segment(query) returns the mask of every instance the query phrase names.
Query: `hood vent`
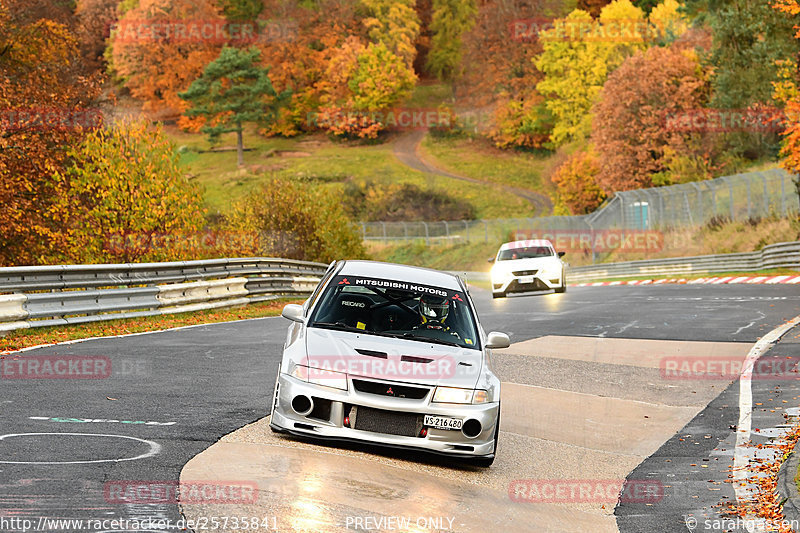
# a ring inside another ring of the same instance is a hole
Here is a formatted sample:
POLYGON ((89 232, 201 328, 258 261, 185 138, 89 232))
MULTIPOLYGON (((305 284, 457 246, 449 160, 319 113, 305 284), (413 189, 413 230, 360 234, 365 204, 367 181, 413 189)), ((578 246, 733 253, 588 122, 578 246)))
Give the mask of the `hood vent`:
POLYGON ((356 352, 362 355, 386 359, 388 358, 388 354, 384 352, 362 349, 355 349, 356 352))
POLYGON ((433 359, 421 357, 412 356, 408 356, 404 355, 405 356, 401 356, 401 361, 405 362, 420 363, 425 364, 433 362, 433 359))

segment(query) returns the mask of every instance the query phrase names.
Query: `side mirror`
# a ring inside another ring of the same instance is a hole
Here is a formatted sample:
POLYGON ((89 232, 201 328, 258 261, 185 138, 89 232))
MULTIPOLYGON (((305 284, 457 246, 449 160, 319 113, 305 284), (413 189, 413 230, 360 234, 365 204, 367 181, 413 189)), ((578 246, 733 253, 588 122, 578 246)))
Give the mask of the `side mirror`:
POLYGON ((296 304, 287 304, 283 309, 281 314, 283 317, 295 322, 304 322, 303 306, 296 304))
POLYGON ((486 347, 490 349, 500 349, 507 348, 511 345, 508 335, 500 332, 490 332, 487 337, 486 347))
POLYGON ((493 263, 495 261, 495 257, 492 257, 488 259, 489 264, 490 263, 493 263))
POLYGON ((559 251, 557 254, 559 258, 561 258, 565 256, 566 252, 563 251, 559 251))

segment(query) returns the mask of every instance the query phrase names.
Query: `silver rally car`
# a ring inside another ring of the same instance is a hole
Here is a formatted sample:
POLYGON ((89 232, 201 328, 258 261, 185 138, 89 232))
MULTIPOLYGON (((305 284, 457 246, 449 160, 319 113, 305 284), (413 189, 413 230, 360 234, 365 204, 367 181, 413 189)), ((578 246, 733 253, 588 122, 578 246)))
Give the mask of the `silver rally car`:
POLYGON ((458 276, 422 268, 366 261, 340 261, 332 264, 310 298, 302 305, 289 304, 281 315, 291 320, 273 397, 270 425, 274 431, 319 438, 361 441, 382 445, 414 448, 467 458, 478 465, 488 466, 493 462, 497 448, 500 407, 500 382, 488 366, 492 350, 509 347, 509 337, 502 333, 484 333, 464 282, 458 276))

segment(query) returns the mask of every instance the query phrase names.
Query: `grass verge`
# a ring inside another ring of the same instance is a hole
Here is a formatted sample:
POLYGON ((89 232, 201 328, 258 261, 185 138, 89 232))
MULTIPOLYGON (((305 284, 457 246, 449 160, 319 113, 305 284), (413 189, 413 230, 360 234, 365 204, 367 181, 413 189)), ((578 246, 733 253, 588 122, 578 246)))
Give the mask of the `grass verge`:
POLYGON ((489 182, 507 185, 545 194, 551 194, 555 191, 547 176, 553 171, 561 159, 550 154, 497 149, 487 139, 453 138, 435 139, 428 135, 424 139, 420 148, 421 155, 438 166, 453 173, 489 182))
POLYGON ((296 300, 282 299, 233 308, 209 310, 187 313, 130 319, 113 320, 94 323, 31 329, 13 331, 0 338, 0 353, 19 350, 28 347, 95 337, 104 337, 160 330, 192 325, 266 317, 279 315, 284 305, 288 303, 301 303, 296 300))

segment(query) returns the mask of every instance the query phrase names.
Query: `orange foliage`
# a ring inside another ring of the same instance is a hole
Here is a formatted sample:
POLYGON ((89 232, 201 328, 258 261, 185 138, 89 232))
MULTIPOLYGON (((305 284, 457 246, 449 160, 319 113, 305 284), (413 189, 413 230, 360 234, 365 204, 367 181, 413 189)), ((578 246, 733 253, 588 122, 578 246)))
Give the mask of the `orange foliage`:
POLYGON ((120 16, 119 25, 111 35, 109 60, 111 69, 133 96, 144 101, 144 111, 162 111, 168 116, 178 116, 187 108, 187 104, 176 95, 185 89, 202 73, 205 66, 217 58, 224 43, 215 30, 206 34, 200 31, 192 32, 189 25, 208 22, 216 28, 223 24, 223 19, 211 0, 140 0, 137 6, 120 16), (185 37, 181 37, 180 32, 183 27, 185 37))
POLYGON ((51 177, 54 170, 61 167, 67 158, 65 146, 78 144, 88 128, 95 126, 100 118, 98 110, 86 113, 99 91, 97 79, 87 76, 81 63, 75 60, 78 55, 78 40, 67 25, 69 18, 58 6, 31 5, 25 0, 0 0, 0 26, 4 30, 0 37, 0 206, 0 265, 37 264, 55 260, 65 238, 54 220, 54 200, 64 193, 51 177))

